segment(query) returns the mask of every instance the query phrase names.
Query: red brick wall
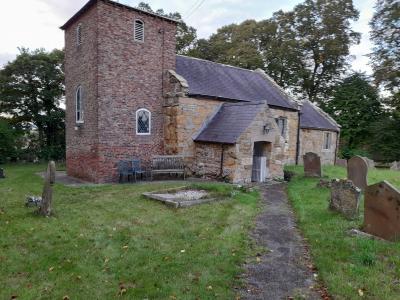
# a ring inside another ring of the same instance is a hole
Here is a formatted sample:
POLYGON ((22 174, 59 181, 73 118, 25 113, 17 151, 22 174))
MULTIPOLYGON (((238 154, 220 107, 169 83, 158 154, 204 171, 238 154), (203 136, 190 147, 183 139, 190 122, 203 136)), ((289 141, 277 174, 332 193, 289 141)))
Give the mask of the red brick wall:
POLYGON ((79 177, 87 180, 94 181, 97 176, 97 151, 98 141, 97 132, 98 124, 97 111, 98 107, 97 94, 97 7, 93 6, 90 10, 83 15, 65 31, 65 74, 66 96, 66 155, 67 171, 69 175, 79 177), (83 93, 84 124, 77 130, 75 130, 76 125, 75 120, 75 96, 76 88, 81 85, 83 93), (78 24, 82 24, 82 44, 77 47, 76 38, 76 29, 78 24))
MULTIPOLYGON (((172 22, 121 7, 99 1, 91 10, 83 15, 82 19, 88 18, 87 23, 98 22, 92 33, 98 46, 88 49, 87 57, 80 62, 76 61, 77 51, 72 49, 66 59, 69 63, 69 70, 66 74, 70 81, 91 81, 92 76, 98 84, 92 89, 88 90, 85 98, 95 99, 93 103, 93 110, 85 111, 85 124, 79 131, 67 130, 67 168, 69 174, 99 182, 117 181, 116 163, 122 159, 130 159, 138 157, 145 161, 149 161, 152 155, 163 154, 164 150, 163 139, 163 109, 162 82, 163 70, 170 69, 175 69, 175 39, 176 25, 172 22), (152 112, 151 135, 147 136, 136 136, 136 110, 140 108, 145 108, 152 112), (145 43, 135 42, 133 38, 133 26, 135 18, 143 21, 145 25, 145 43), (96 119, 95 129, 92 133, 88 124, 92 118, 96 119), (71 75, 81 73, 86 75, 72 80, 71 75), (84 166, 80 168, 82 157, 85 161, 84 166), (94 138, 94 142, 90 144, 89 148, 86 144, 94 138), (90 67, 86 69, 87 64, 94 64, 94 68, 90 67)), ((68 127, 73 127, 75 123, 74 118, 75 107, 72 100, 71 83, 67 86, 67 95, 68 127)), ((76 42, 68 36, 75 33, 74 24, 67 30, 66 37, 67 48, 73 48, 70 44, 76 42)))

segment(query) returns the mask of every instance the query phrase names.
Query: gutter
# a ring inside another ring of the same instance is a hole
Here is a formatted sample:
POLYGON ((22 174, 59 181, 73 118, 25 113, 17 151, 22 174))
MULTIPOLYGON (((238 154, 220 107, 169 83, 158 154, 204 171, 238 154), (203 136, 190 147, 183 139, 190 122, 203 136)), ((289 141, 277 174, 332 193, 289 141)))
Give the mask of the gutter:
POLYGON ((297 165, 299 164, 300 146, 300 135, 301 131, 300 124, 301 114, 302 114, 300 109, 299 108, 298 115, 298 124, 297 133, 296 150, 296 157, 295 164, 297 165))

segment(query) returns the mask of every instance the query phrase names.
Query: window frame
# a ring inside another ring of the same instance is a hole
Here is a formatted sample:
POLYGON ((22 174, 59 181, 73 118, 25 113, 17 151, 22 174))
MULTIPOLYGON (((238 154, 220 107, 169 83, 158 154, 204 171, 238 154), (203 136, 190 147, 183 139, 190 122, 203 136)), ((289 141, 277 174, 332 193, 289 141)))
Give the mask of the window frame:
POLYGON ((287 135, 288 128, 288 121, 286 117, 279 117, 275 119, 277 126, 279 130, 280 135, 286 139, 287 135), (281 129, 278 122, 283 121, 283 128, 281 129))
POLYGON ((83 101, 83 97, 82 86, 80 85, 77 86, 75 93, 75 122, 78 124, 83 124, 84 122, 84 116, 83 101), (78 92, 79 94, 79 102, 78 99, 78 92), (79 111, 78 108, 78 101, 79 103, 79 111), (78 116, 78 112, 79 114, 79 119, 78 116))
POLYGON ((139 19, 135 19, 134 22, 133 35, 135 43, 136 42, 144 43, 145 37, 145 24, 143 20, 139 19), (137 39, 136 34, 136 29, 137 23, 141 23, 142 25, 142 39, 137 39))
POLYGON ((76 44, 78 47, 82 45, 82 25, 83 24, 79 23, 76 28, 76 44))
POLYGON ((323 149, 324 151, 328 151, 331 150, 332 144, 332 132, 327 131, 329 132, 324 132, 323 149))
POLYGON ((151 129, 152 125, 151 118, 151 113, 148 109, 144 108, 139 108, 141 109, 136 110, 135 116, 136 120, 135 118, 136 135, 143 135, 143 136, 147 135, 151 135, 151 129), (138 122, 139 121, 138 114, 142 111, 144 111, 148 113, 149 115, 149 120, 148 118, 149 125, 148 132, 144 133, 138 132, 138 127, 139 129, 138 122))

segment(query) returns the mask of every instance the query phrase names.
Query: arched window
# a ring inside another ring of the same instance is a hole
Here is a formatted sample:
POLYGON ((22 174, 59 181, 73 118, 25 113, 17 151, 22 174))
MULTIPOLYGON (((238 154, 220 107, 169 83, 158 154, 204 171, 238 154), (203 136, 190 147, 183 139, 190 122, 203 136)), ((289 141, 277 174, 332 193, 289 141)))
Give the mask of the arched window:
POLYGON ((76 90, 75 98, 76 110, 76 123, 82 123, 84 122, 83 115, 83 106, 82 91, 82 87, 80 86, 78 86, 76 90))
POLYGON ((136 134, 139 135, 150 135, 151 131, 151 112, 148 110, 143 108, 136 111, 136 134))
POLYGON ((76 40, 77 46, 80 46, 82 43, 82 25, 80 24, 79 23, 76 29, 76 40))
POLYGON ((140 20, 135 20, 134 25, 134 40, 140 42, 144 42, 144 22, 140 20))

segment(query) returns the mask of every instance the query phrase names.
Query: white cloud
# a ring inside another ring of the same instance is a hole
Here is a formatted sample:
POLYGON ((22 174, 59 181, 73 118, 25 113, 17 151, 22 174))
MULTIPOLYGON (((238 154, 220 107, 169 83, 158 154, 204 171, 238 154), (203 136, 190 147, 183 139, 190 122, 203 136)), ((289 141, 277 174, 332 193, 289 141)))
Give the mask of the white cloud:
MULTIPOLYGON (((66 1, 54 0, 39 0, 21 1, 0 1, 0 35, 2 39, 0 46, 0 66, 13 58, 18 52, 17 48, 23 46, 31 49, 42 48, 49 50, 56 48, 62 48, 64 44, 63 32, 59 28, 89 0, 70 0, 66 1)), ((234 0, 205 0, 199 8, 184 21, 197 29, 199 37, 207 37, 213 33, 222 26, 234 23, 239 23, 247 19, 254 19, 259 20, 271 17, 274 12, 280 10, 289 10, 302 0, 254 0, 250 1, 234 0)), ((361 11, 360 20, 354 24, 354 29, 364 34, 361 44, 351 48, 351 52, 356 58, 353 64, 353 69, 371 72, 370 68, 367 64, 369 60, 364 55, 370 52, 371 44, 368 38, 369 27, 368 22, 372 15, 374 0, 354 0, 356 7, 361 11)), ((180 11, 184 15, 200 2, 199 0, 153 0, 143 0, 151 5, 153 9, 163 8, 167 12, 180 11)), ((120 0, 121 3, 135 6, 142 0, 120 0)))

